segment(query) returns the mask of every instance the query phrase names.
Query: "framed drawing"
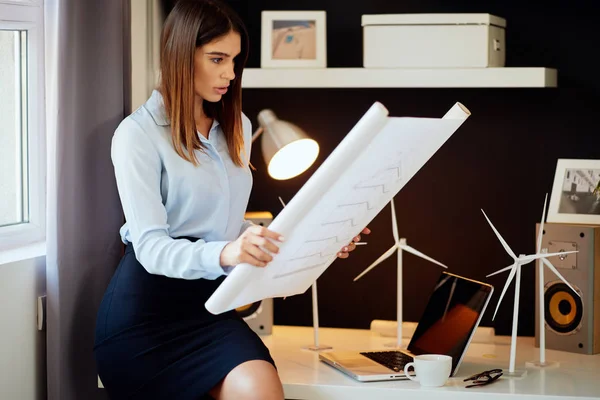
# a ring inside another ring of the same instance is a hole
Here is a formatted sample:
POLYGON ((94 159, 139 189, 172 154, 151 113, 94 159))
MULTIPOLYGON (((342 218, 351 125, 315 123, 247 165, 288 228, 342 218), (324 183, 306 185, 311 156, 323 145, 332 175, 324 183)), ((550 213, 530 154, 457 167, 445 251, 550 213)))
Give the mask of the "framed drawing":
POLYGON ((326 68, 326 11, 262 11, 261 40, 261 68, 326 68))
POLYGON ((600 160, 578 159, 558 159, 547 218, 547 222, 583 224, 591 224, 600 225, 600 160))

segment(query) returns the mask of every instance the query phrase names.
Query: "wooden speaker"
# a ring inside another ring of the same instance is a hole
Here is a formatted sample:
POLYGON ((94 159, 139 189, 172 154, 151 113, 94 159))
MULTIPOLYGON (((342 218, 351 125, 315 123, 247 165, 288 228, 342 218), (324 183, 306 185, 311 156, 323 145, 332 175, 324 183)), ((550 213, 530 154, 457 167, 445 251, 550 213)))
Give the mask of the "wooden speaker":
MULTIPOLYGON (((544 271, 544 296, 546 348, 584 354, 593 354, 600 353, 600 226, 574 225, 558 223, 545 223, 541 248, 547 248, 549 253, 574 250, 579 252, 559 257, 552 257, 548 259, 577 292, 577 295, 551 271, 546 267, 544 271)), ((536 283, 536 346, 539 346, 539 289, 536 283)), ((539 282, 539 261, 537 261, 536 282, 539 282)))

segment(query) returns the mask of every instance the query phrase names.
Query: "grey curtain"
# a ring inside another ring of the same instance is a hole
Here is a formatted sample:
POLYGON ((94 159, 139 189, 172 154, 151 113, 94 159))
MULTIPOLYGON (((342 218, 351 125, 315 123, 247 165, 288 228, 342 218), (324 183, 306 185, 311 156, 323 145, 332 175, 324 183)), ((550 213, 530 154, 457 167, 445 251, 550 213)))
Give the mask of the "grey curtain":
POLYGON ((118 263, 122 250, 118 230, 123 220, 110 157, 110 143, 115 129, 125 114, 129 81, 126 64, 128 33, 128 2, 121 0, 45 0, 47 129, 48 137, 47 290, 47 354, 48 400, 90 400, 107 398, 104 390, 98 389, 93 349, 95 318, 102 295, 118 263))

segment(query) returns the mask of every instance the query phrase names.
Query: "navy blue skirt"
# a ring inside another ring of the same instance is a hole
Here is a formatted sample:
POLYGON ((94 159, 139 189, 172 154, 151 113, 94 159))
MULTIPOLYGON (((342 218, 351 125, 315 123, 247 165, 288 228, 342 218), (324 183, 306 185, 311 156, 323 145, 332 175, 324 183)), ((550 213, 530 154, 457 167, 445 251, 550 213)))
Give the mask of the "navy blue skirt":
POLYGON ((204 303, 222 282, 224 277, 213 280, 200 279, 196 280, 175 279, 151 274, 137 261, 132 245, 130 243, 102 299, 97 318, 94 352, 100 378, 111 399, 143 399, 194 400, 210 398, 207 393, 221 381, 236 366, 249 360, 263 360, 275 364, 263 342, 234 311, 214 315, 205 310, 204 303))

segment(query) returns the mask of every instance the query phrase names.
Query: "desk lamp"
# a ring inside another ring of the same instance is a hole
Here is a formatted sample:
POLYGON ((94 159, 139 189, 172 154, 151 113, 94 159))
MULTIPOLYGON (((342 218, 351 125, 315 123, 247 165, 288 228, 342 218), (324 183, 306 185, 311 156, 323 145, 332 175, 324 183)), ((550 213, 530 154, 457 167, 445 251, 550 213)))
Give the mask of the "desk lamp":
MULTIPOLYGON (((309 168, 317 158, 319 151, 319 146, 317 142, 309 137, 301 128, 289 122, 278 119, 275 113, 268 108, 259 112, 258 117, 259 127, 252 136, 252 143, 262 135, 261 145, 263 157, 267 166, 268 175, 276 180, 286 180, 298 176, 309 168)), ((328 349, 332 347, 319 344, 318 327, 318 316, 317 287, 315 281, 312 286, 313 327, 314 331, 314 344, 305 348, 312 350, 320 350, 328 349)), ((279 201, 286 207, 280 196, 279 201)))
POLYGON ((303 130, 294 124, 278 119, 274 112, 268 108, 259 112, 258 117, 259 127, 253 135, 252 139, 253 143, 262 133, 261 145, 263 157, 267 166, 268 173, 273 179, 280 180, 286 180, 297 176, 305 171, 313 164, 317 157, 319 152, 319 144, 314 140, 309 138, 303 130))

